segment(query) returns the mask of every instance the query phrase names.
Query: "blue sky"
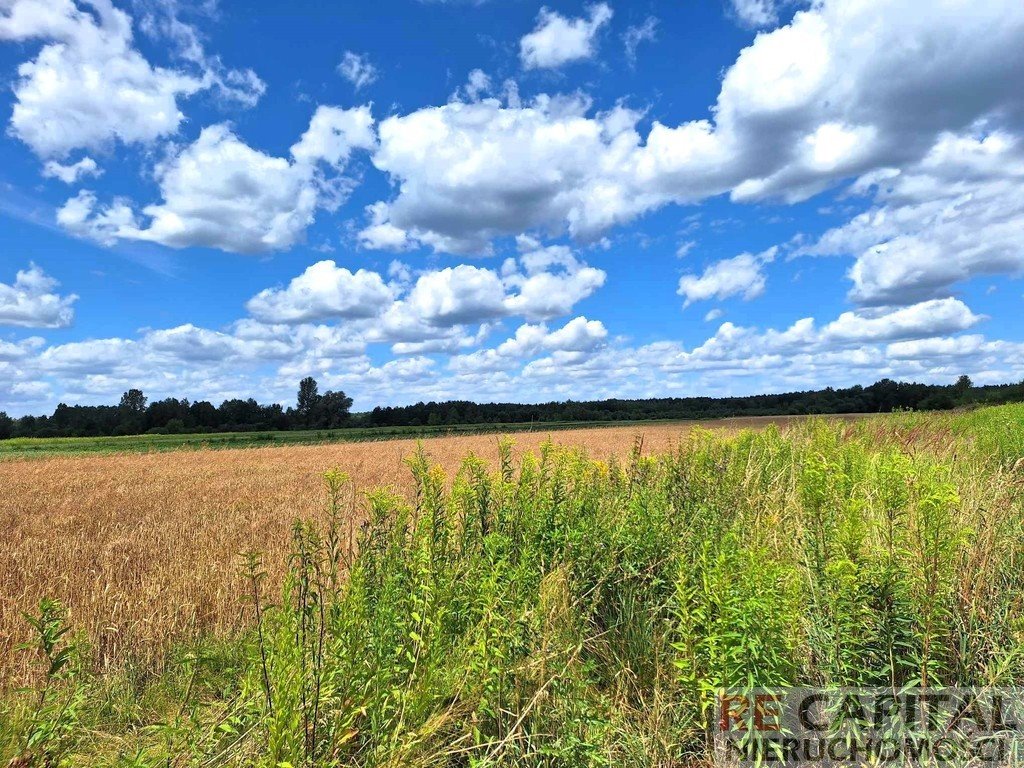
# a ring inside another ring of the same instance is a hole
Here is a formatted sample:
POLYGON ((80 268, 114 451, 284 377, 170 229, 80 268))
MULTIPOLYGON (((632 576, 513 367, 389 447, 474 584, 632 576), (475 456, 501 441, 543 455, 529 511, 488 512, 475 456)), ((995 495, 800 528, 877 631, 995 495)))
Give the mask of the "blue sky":
POLYGON ((303 375, 353 395, 356 409, 433 399, 514 400, 740 394, 868 383, 881 377, 948 383, 964 372, 984 383, 1024 377, 1021 271, 1024 257, 1024 8, 1018 0, 940 0, 925 18, 917 0, 705 0, 594 3, 515 0, 249 3, 201 0, 0 0, 0 159, 0 411, 47 412, 58 402, 113 403, 130 386, 150 395, 290 402, 303 375))

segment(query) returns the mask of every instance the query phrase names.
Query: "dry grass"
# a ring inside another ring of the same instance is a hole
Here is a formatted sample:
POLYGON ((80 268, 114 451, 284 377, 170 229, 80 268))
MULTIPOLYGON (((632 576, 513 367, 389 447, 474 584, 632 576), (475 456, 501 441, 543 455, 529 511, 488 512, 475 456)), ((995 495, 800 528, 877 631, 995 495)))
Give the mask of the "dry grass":
MULTIPOLYGON (((87 632, 100 668, 130 659, 157 666, 167 644, 201 633, 225 633, 247 621, 238 553, 254 549, 263 552, 275 583, 289 550, 291 522, 297 517, 316 518, 323 510, 322 472, 336 466, 349 474, 358 490, 389 484, 405 491, 412 485, 403 460, 415 449, 415 440, 230 450, 43 458, 0 462, 0 526, 5 544, 0 550, 0 687, 28 679, 28 659, 13 648, 28 637, 22 614, 47 595, 68 606, 72 625, 87 632)), ((688 426, 669 425, 560 431, 550 436, 556 443, 582 445, 596 458, 627 452, 638 434, 643 434, 645 450, 660 451, 670 448, 688 426)), ((496 435, 435 438, 424 442, 432 458, 453 470, 469 451, 493 462, 497 457, 496 435)), ((755 427, 784 419, 729 419, 712 423, 719 428, 755 427)), ((516 435, 515 443, 519 451, 534 449, 549 436, 540 432, 516 435)))

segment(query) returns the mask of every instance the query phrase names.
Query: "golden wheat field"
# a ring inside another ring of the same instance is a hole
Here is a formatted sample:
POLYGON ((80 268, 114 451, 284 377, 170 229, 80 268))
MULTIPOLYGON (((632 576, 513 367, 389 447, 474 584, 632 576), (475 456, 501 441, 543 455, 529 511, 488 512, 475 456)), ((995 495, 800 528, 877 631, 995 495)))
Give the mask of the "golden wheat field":
MULTIPOLYGON (((47 595, 67 605, 71 624, 87 633, 100 668, 127 660, 153 665, 170 642, 201 633, 224 633, 249 620, 239 553, 255 550, 263 552, 272 582, 280 578, 288 554, 292 520, 318 517, 324 509, 323 472, 336 467, 352 477, 352 523, 361 514, 360 491, 387 485, 406 493, 412 484, 404 461, 418 445, 413 439, 391 441, 305 446, 169 452, 134 455, 57 456, 0 462, 0 526, 5 544, 0 553, 0 681, 7 685, 25 680, 31 660, 13 650, 29 636, 22 614, 47 595)), ((544 440, 585 447, 596 458, 625 453, 642 436, 645 450, 664 450, 677 441, 688 425, 668 424, 516 434, 516 451, 536 449, 544 440)), ((497 456, 498 435, 432 438, 423 442, 432 460, 452 470, 470 452, 492 462, 497 456)), ((734 430, 788 419, 726 419, 712 425, 734 430)))

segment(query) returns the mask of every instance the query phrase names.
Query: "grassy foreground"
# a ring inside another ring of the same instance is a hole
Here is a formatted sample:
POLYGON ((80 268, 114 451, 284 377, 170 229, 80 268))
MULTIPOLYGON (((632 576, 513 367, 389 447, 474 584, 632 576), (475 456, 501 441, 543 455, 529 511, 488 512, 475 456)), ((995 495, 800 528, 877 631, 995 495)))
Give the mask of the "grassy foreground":
POLYGON ((673 766, 705 761, 708 705, 719 686, 809 685, 1021 685, 1024 681, 1024 521, 1021 495, 1024 406, 1005 406, 966 414, 904 415, 858 423, 814 421, 730 437, 696 429, 672 453, 648 456, 640 449, 610 464, 552 444, 514 464, 507 447, 494 470, 471 456, 451 479, 421 452, 409 462, 417 487, 411 500, 382 489, 366 496, 367 523, 352 528, 347 477, 339 471, 324 476, 331 523, 318 527, 296 520, 288 576, 281 592, 265 581, 258 552, 244 560, 250 594, 251 628, 242 634, 171 649, 162 669, 129 663, 99 675, 90 647, 65 624, 60 606, 44 603, 35 617, 40 683, 33 691, 6 693, 0 705, 0 765, 91 766, 673 766))

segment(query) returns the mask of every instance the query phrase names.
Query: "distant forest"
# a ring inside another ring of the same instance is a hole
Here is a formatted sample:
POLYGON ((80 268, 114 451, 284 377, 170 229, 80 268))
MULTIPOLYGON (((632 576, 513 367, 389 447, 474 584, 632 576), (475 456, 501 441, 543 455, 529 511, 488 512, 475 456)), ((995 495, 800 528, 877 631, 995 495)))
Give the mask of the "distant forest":
POLYGON ((710 419, 726 417, 886 412, 897 410, 944 410, 963 406, 1024 401, 1024 383, 976 386, 964 375, 951 385, 928 385, 883 379, 869 386, 736 397, 701 397, 552 402, 540 404, 493 403, 480 404, 468 401, 429 402, 399 407, 377 407, 368 412, 351 414, 352 400, 342 392, 320 392, 316 381, 309 376, 300 383, 295 407, 284 408, 280 404, 262 405, 252 398, 226 400, 217 407, 207 401, 170 398, 150 402, 138 388, 124 393, 119 404, 106 406, 58 405, 52 415, 12 418, 0 411, 0 439, 19 437, 83 437, 119 435, 334 429, 348 427, 442 426, 446 425, 559 422, 710 419))

